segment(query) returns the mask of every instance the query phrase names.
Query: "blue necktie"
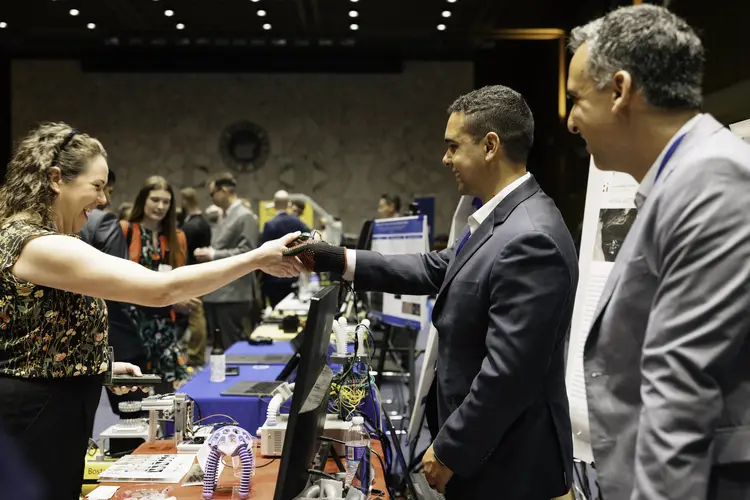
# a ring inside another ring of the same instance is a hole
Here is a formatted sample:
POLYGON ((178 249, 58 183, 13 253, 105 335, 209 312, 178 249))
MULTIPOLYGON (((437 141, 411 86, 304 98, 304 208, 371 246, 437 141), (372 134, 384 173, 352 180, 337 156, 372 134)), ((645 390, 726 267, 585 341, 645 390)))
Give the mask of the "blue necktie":
POLYGON ((456 255, 458 255, 471 236, 471 232, 469 227, 467 227, 461 239, 456 247, 456 255))

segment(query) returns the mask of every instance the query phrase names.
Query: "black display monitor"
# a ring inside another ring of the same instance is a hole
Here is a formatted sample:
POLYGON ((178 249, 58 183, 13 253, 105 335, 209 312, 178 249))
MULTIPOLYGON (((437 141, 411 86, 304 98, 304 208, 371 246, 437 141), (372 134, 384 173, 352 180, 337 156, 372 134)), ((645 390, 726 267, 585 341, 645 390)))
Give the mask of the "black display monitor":
POLYGON ((274 500, 292 500, 302 492, 307 484, 310 469, 319 447, 319 437, 323 434, 330 389, 330 385, 333 373, 327 364, 327 355, 334 319, 339 307, 339 284, 334 284, 323 289, 312 298, 299 356, 299 362, 295 384, 285 435, 274 500))

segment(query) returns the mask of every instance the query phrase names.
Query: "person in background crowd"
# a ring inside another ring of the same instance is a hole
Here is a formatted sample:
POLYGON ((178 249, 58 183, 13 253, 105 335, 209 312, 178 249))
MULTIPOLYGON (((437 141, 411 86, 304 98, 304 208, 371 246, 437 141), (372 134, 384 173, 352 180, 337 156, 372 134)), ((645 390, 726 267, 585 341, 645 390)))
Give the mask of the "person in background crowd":
POLYGON ((398 217, 401 209, 401 202, 399 197, 395 195, 382 194, 379 200, 378 207, 378 212, 379 218, 389 218, 398 217))
MULTIPOLYGON (((187 242, 187 260, 186 265, 192 265, 198 263, 194 253, 196 249, 210 246, 212 234, 210 224, 202 212, 195 188, 188 187, 181 190, 181 201, 183 210, 186 215, 183 227, 187 242)), ((188 357, 188 365, 201 366, 205 365, 206 333, 206 321, 202 301, 187 317, 187 329, 189 336, 187 341, 188 357)))
MULTIPOLYGON (((237 194, 237 181, 231 173, 218 175, 209 185, 209 192, 214 204, 224 210, 224 215, 213 232, 211 246, 196 249, 194 253, 199 263, 217 260, 248 252, 256 248, 258 237, 258 225, 253 213, 243 205, 237 194)), ((221 332, 225 349, 243 339, 252 326, 247 326, 253 317, 253 311, 259 307, 254 304, 261 299, 256 295, 257 285, 256 276, 249 274, 220 289, 203 297, 209 334, 213 335, 217 329, 221 332)))
POLYGON ((638 212, 623 244, 618 247, 615 261, 591 320, 581 357, 571 367, 585 383, 587 406, 572 414, 578 454, 592 456, 601 492, 605 500, 745 500, 750 498, 750 246, 750 215, 745 202, 750 191, 750 146, 709 115, 701 113, 705 50, 695 30, 666 8, 645 4, 618 9, 571 32, 571 59, 567 87, 573 103, 568 120, 569 131, 582 136, 598 169, 628 173, 640 184, 634 200, 638 212))
POLYGON ((293 200, 289 202, 288 211, 291 215, 301 218, 304 213, 306 206, 305 202, 300 200, 293 200))
POLYGON ((120 221, 129 220, 131 212, 132 212, 133 204, 132 202, 122 202, 118 208, 118 217, 120 221))
MULTIPOLYGON (((117 215, 107 210, 111 203, 111 198, 116 181, 114 170, 109 170, 107 183, 103 190, 106 201, 88 214, 88 219, 80 234, 82 240, 102 252, 117 258, 128 259, 128 248, 119 223, 117 215)), ((109 345, 113 347, 117 359, 134 364, 144 370, 146 369, 146 352, 134 318, 134 305, 126 303, 107 300, 108 328, 109 345)), ((123 394, 117 394, 111 391, 106 391, 111 408, 114 414, 119 415, 119 403, 125 401, 135 401, 143 399, 144 393, 140 391, 134 391, 123 394)))
MULTIPOLYGON (((271 241, 277 238, 276 234, 285 234, 296 231, 309 232, 309 228, 296 216, 291 214, 287 211, 290 205, 288 194, 285 190, 279 190, 274 195, 274 206, 276 214, 273 218, 265 223, 261 236, 261 242, 271 241)), ((263 295, 269 303, 270 307, 274 307, 292 292, 297 279, 280 278, 264 275, 262 281, 262 287, 263 295)))
MULTIPOLYGON (((130 220, 121 224, 131 260, 153 271, 169 272, 186 264, 187 246, 185 234, 176 227, 176 204, 172 187, 163 177, 153 176, 148 178, 136 197, 131 215, 130 220)), ((157 392, 165 393, 172 392, 183 384, 187 379, 186 361, 181 355, 175 326, 176 309, 187 315, 201 304, 198 298, 192 298, 170 306, 154 308, 141 306, 135 308, 137 325, 146 351, 147 369, 161 376, 165 382, 164 386, 158 388, 157 392)))

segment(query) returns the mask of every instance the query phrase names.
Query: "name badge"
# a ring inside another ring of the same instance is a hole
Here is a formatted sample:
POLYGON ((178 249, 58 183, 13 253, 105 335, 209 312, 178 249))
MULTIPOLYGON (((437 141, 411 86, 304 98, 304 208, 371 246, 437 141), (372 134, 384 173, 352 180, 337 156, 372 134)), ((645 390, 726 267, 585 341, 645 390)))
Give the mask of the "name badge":
POLYGON ((165 264, 159 264, 158 268, 158 272, 168 272, 172 270, 173 269, 172 266, 165 264))

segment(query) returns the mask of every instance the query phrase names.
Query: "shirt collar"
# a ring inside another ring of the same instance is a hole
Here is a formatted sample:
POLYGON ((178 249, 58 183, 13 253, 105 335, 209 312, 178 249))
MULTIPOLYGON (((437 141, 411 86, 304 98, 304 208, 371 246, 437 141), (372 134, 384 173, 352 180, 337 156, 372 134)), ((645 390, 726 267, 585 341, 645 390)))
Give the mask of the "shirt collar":
POLYGON ((227 214, 231 211, 238 207, 238 206, 242 204, 242 200, 238 199, 230 205, 225 212, 227 214))
POLYGON ((666 153, 675 141, 680 137, 688 133, 695 125, 704 114, 698 114, 685 123, 673 136, 654 162, 643 179, 636 194, 635 201, 637 208, 640 209, 651 191, 655 183, 657 173, 666 153))
POLYGON ((530 173, 527 173, 504 188, 497 194, 473 213, 468 219, 468 224, 472 235, 485 219, 492 213, 499 203, 518 187, 531 177, 530 173))

